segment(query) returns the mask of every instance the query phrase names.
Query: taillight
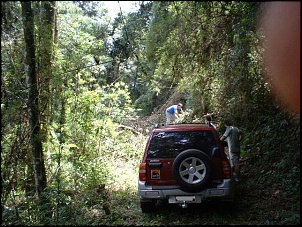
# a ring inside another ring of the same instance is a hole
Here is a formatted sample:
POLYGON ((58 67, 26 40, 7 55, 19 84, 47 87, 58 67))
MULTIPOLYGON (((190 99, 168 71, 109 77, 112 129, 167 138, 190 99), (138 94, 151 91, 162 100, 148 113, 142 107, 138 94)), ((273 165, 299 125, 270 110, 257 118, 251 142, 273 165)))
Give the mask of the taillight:
POLYGON ((145 181, 147 180, 146 171, 147 173, 146 168, 146 163, 141 163, 139 167, 139 180, 144 181, 145 181))
POLYGON ((230 179, 231 177, 231 167, 228 161, 222 161, 222 165, 223 177, 225 179, 230 179))

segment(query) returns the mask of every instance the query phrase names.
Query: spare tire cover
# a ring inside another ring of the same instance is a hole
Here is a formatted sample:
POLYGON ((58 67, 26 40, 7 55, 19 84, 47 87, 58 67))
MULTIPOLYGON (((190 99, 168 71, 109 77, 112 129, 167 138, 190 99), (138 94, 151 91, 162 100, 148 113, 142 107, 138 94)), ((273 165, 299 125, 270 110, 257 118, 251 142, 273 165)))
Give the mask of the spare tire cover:
POLYGON ((188 192, 197 192, 203 190, 207 184, 209 180, 211 173, 211 169, 210 160, 208 156, 203 152, 197 149, 187 149, 179 154, 175 159, 173 165, 173 175, 175 180, 179 185, 181 190, 188 192))

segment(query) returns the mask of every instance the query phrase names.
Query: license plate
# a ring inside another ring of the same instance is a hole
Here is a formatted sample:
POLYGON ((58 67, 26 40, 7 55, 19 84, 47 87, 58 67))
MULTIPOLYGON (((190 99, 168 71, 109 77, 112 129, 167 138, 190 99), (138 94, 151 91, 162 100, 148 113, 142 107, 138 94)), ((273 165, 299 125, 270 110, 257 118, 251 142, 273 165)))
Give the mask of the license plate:
POLYGON ((176 200, 179 201, 195 201, 195 196, 176 196, 176 200))
POLYGON ((185 196, 169 196, 169 198, 168 202, 171 203, 184 203, 182 202, 191 203, 201 203, 202 201, 202 196, 193 196, 189 195, 187 196, 183 195, 185 196))

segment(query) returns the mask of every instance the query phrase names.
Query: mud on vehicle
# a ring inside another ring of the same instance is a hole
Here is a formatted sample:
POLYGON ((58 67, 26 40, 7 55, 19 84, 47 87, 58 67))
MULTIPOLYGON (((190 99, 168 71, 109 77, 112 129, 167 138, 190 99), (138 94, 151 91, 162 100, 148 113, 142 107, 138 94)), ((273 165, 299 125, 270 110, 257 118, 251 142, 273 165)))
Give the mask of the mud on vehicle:
POLYGON ((159 200, 166 200, 171 204, 178 204, 185 209, 191 203, 201 203, 206 200, 212 200, 224 202, 232 202, 234 199, 234 182, 229 161, 224 151, 224 144, 219 140, 219 136, 217 132, 214 128, 207 125, 199 124, 177 124, 155 128, 151 133, 147 142, 139 169, 138 190, 142 212, 147 213, 156 211, 156 205, 159 200))

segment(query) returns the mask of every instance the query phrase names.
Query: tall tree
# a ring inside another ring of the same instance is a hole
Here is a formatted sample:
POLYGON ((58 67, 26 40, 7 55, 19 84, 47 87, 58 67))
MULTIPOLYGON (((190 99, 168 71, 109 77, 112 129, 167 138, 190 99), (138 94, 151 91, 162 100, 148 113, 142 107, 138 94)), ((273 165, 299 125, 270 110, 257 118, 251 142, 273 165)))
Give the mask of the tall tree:
POLYGON ((56 9, 56 1, 43 1, 35 3, 35 14, 40 15, 35 17, 35 22, 37 29, 37 33, 36 51, 38 58, 36 59, 38 67, 37 66, 37 71, 39 86, 40 103, 41 111, 41 119, 43 134, 47 135, 47 129, 48 125, 47 121, 52 114, 50 108, 51 98, 50 92, 51 80, 53 76, 52 68, 53 64, 53 55, 55 27, 56 9))
POLYGON ((41 137, 40 111, 39 104, 38 79, 36 67, 35 40, 34 25, 34 14, 31 2, 21 2, 23 22, 24 37, 25 41, 26 49, 26 58, 25 65, 27 76, 27 85, 29 89, 28 100, 28 111, 30 124, 31 128, 31 132, 32 158, 36 190, 36 192, 40 198, 43 189, 46 187, 46 175, 43 154, 42 142, 41 137))

